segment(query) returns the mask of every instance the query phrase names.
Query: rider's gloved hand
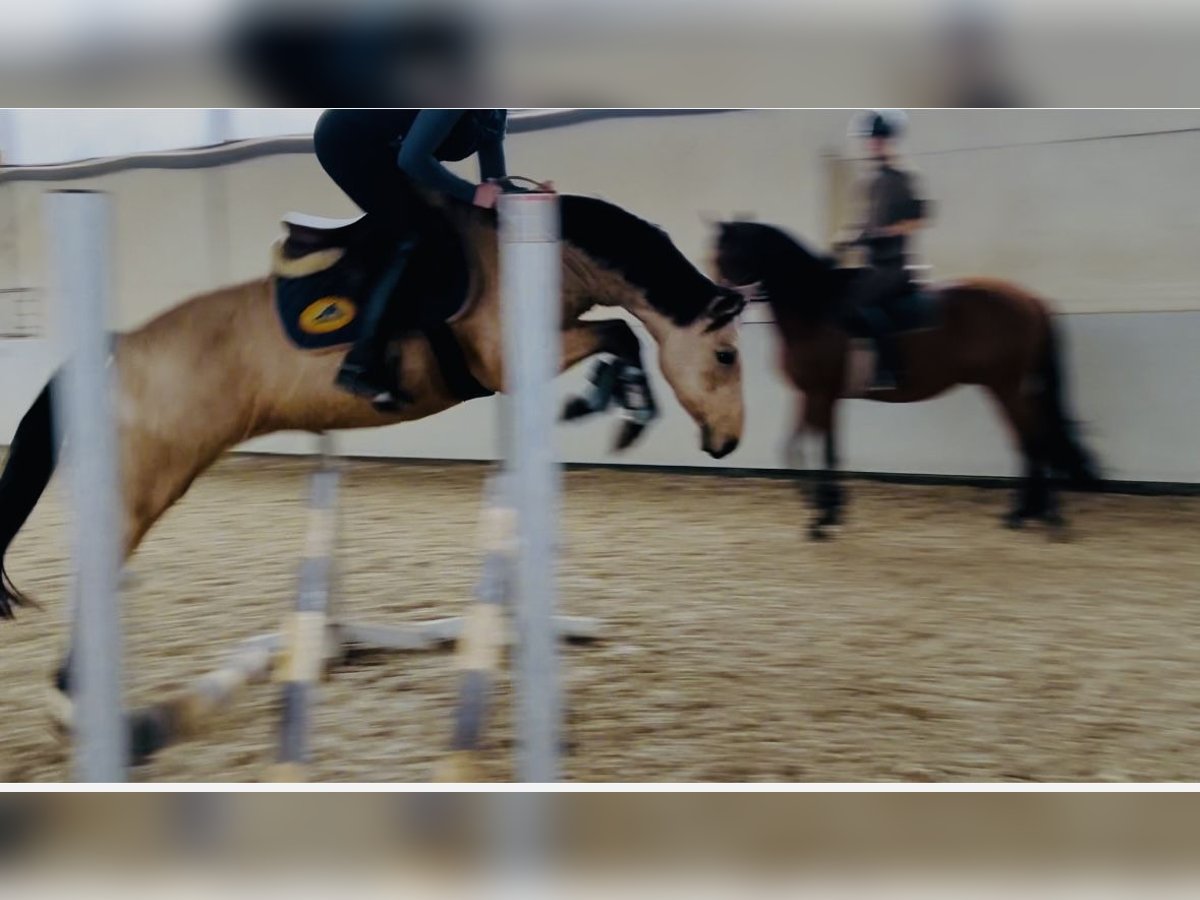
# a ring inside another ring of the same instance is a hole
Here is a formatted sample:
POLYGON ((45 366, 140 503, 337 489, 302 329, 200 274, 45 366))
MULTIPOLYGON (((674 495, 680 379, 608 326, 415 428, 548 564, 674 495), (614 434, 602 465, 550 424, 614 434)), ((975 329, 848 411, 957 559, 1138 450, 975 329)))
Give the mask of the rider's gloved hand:
POLYGON ((473 200, 474 205, 483 208, 493 208, 499 197, 503 192, 502 186, 498 183, 489 181, 479 184, 476 189, 473 200))

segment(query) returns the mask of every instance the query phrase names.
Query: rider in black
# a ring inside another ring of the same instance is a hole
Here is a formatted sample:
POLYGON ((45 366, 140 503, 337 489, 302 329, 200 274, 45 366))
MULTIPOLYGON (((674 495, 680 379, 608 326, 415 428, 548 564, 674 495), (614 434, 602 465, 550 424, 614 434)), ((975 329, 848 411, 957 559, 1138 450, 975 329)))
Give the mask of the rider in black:
POLYGON ((493 208, 502 189, 496 181, 507 176, 503 148, 507 110, 376 110, 330 109, 321 116, 314 133, 315 152, 322 167, 358 206, 394 234, 397 248, 392 263, 363 307, 360 338, 347 355, 337 377, 337 384, 352 393, 370 398, 380 409, 396 410, 409 400, 396 381, 399 366, 385 358, 388 335, 383 326, 391 296, 433 212, 421 190, 441 193, 462 202, 486 208, 493 208), (453 175, 442 163, 461 160, 477 154, 481 183, 475 184, 453 175))
POLYGON ((911 175, 896 166, 894 142, 903 132, 904 118, 900 112, 869 111, 856 119, 851 128, 852 136, 864 138, 876 168, 867 187, 865 225, 853 242, 866 248, 870 269, 857 281, 850 301, 879 347, 879 360, 876 387, 894 388, 900 375, 900 358, 892 333, 894 328, 888 306, 911 289, 906 263, 907 238, 926 222, 926 204, 917 194, 911 175))

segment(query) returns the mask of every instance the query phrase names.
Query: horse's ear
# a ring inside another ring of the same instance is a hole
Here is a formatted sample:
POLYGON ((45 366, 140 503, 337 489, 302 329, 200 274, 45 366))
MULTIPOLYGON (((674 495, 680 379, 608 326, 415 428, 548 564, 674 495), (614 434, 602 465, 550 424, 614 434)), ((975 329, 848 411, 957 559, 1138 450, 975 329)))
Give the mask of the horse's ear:
POLYGON ((738 288, 732 288, 727 290, 720 290, 713 299, 708 306, 707 317, 715 323, 724 324, 741 312, 746 304, 745 298, 738 288))
POLYGON ((730 236, 730 234, 737 224, 735 220, 731 219, 725 219, 718 215, 702 214, 701 217, 711 234, 715 235, 715 239, 719 242, 723 241, 730 236))
POLYGON ((761 281, 756 281, 752 283, 743 285, 731 285, 731 287, 741 295, 744 303, 748 303, 764 301, 768 298, 764 287, 761 281))
POLYGON ((713 331, 723 327, 736 318, 744 309, 747 301, 739 289, 734 288, 720 291, 710 304, 706 312, 706 318, 710 321, 705 331, 713 331))

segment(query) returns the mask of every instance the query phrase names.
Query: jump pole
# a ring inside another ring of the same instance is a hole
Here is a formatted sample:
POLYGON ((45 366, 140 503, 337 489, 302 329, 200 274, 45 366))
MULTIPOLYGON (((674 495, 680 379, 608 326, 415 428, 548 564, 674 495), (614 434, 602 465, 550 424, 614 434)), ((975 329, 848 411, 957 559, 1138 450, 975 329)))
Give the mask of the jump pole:
POLYGON ((118 468, 109 361, 108 317, 111 285, 111 205, 107 193, 71 190, 47 192, 44 199, 50 267, 50 283, 57 334, 61 335, 66 360, 62 377, 55 382, 59 434, 65 434, 71 504, 72 579, 71 598, 72 645, 71 682, 76 693, 73 719, 74 745, 74 777, 81 782, 125 782, 128 746, 121 694, 122 643, 119 600, 121 523, 118 512, 118 468))
POLYGON ((477 758, 482 745, 491 693, 502 666, 508 626, 507 615, 511 595, 512 554, 515 549, 515 517, 504 487, 504 474, 495 474, 487 479, 479 526, 479 542, 483 555, 481 571, 475 587, 474 600, 463 617, 463 628, 456 647, 456 663, 460 678, 449 754, 436 764, 433 780, 441 782, 472 782, 480 780, 477 758))
POLYGON ((505 648, 520 647, 516 674, 518 743, 525 748, 525 726, 531 716, 547 716, 552 726, 533 724, 533 745, 542 747, 532 773, 518 764, 519 773, 538 779, 550 776, 547 761, 557 763, 557 735, 562 703, 557 691, 555 642, 590 643, 599 639, 603 630, 595 618, 554 615, 554 568, 558 535, 558 470, 552 452, 553 398, 550 385, 559 368, 561 291, 558 203, 553 193, 504 195, 500 217, 501 313, 504 321, 506 388, 499 400, 500 471, 487 479, 479 531, 482 566, 473 602, 464 615, 456 650, 460 681, 449 753, 435 764, 434 780, 441 782, 473 782, 481 780, 481 753, 491 694, 502 669, 505 648), (534 518, 525 517, 531 540, 520 527, 521 510, 531 503, 518 459, 525 460, 534 479, 549 477, 549 503, 533 499, 534 518), (517 559, 523 557, 535 580, 520 583, 517 559), (540 420, 531 423, 527 407, 535 405, 540 420), (553 695, 547 699, 538 692, 548 682, 553 695), (518 436, 539 451, 529 455, 526 444, 518 444, 518 436), (530 312, 540 320, 529 326, 530 312))
POLYGON ((281 719, 278 758, 268 777, 272 781, 299 781, 307 779, 311 714, 316 688, 324 673, 329 649, 329 620, 337 533, 337 492, 340 475, 334 455, 333 439, 327 432, 319 436, 319 465, 311 480, 308 531, 300 569, 295 610, 284 629, 282 657, 277 666, 276 677, 281 684, 281 719))

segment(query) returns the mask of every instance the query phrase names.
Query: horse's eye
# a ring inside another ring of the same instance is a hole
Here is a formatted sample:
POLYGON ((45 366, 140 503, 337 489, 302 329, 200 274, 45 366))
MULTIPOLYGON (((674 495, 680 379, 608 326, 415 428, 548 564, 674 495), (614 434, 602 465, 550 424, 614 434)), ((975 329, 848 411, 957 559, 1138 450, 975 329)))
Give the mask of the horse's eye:
POLYGON ((716 351, 716 360, 722 365, 727 366, 731 366, 737 361, 738 355, 736 349, 723 348, 716 351))

